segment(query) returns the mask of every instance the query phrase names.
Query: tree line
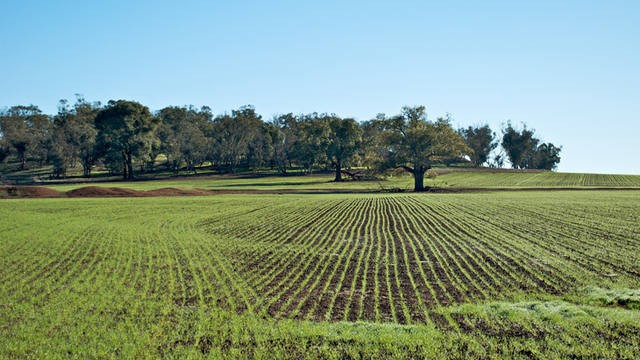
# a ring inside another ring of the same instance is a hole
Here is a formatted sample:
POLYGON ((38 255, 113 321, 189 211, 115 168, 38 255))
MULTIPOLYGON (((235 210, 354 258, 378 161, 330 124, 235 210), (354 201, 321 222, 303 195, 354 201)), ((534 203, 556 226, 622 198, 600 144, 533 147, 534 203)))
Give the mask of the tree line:
POLYGON ((486 125, 454 129, 448 116, 429 121, 424 106, 404 107, 398 115, 379 114, 373 119, 361 122, 327 113, 280 114, 265 122, 252 106, 244 106, 225 114, 214 115, 209 107, 170 106, 155 112, 135 101, 113 100, 104 105, 79 98, 74 104, 62 99, 55 115, 44 114, 37 106, 13 106, 0 112, 0 162, 14 161, 22 170, 31 165, 51 165, 53 177, 64 177, 71 168, 81 167, 84 176, 89 177, 94 168, 101 167, 126 179, 133 179, 136 174, 155 171, 158 165, 177 174, 181 171, 195 172, 204 165, 220 171, 232 173, 249 169, 272 168, 283 174, 295 168, 310 174, 315 168, 335 171, 335 181, 342 181, 345 176, 357 179, 368 174, 377 174, 393 169, 403 169, 412 174, 416 192, 424 189, 424 174, 436 164, 470 163, 475 166, 503 167, 506 159, 514 169, 554 169, 560 161, 561 147, 537 139, 534 131, 525 126, 520 130, 507 123, 500 137, 486 125))

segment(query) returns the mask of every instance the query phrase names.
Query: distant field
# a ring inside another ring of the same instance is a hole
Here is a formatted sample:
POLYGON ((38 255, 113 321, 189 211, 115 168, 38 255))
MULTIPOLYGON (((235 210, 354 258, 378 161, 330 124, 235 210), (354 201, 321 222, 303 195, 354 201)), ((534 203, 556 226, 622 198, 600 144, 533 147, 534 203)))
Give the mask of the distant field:
POLYGON ((505 192, 470 194, 407 194, 223 195, 202 197, 91 199, 33 199, 0 201, 0 260, 0 357, 76 358, 133 357, 252 357, 263 358, 301 356, 332 358, 385 357, 484 357, 561 358, 586 356, 640 358, 640 191, 557 192, 505 192))
POLYGON ((552 188, 597 187, 635 187, 640 188, 640 175, 615 175, 547 172, 506 172, 502 171, 498 172, 484 171, 459 171, 441 175, 436 178, 435 182, 441 182, 443 186, 458 187, 509 188, 541 188, 548 187, 552 188))
MULTIPOLYGON (((80 183, 47 186, 60 191, 66 191, 90 185, 109 187, 122 187, 137 190, 150 190, 162 188, 177 188, 215 190, 249 191, 260 190, 276 191, 280 190, 293 191, 365 191, 369 192, 390 191, 396 189, 407 191, 413 190, 413 180, 410 175, 393 176, 381 181, 369 181, 334 183, 331 175, 312 175, 310 176, 267 176, 254 178, 237 176, 215 176, 129 182, 114 182, 80 183)), ((433 179, 425 179, 425 185, 444 188, 485 188, 489 189, 554 188, 640 188, 640 175, 612 175, 546 172, 476 171, 447 171, 433 179)))

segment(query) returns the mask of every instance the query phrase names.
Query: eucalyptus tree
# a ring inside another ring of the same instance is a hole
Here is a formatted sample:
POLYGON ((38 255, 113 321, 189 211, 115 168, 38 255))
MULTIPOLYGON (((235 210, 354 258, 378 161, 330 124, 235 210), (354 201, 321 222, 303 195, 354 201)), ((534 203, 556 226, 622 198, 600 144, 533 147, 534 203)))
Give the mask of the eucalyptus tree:
POLYGON ((470 126, 463 129, 459 129, 458 131, 465 141, 470 150, 469 156, 472 163, 476 166, 480 166, 487 162, 491 153, 499 144, 495 141, 496 135, 491 130, 488 124, 483 126, 474 127, 470 126))
POLYGON ((534 130, 528 129, 525 124, 522 130, 515 129, 509 121, 506 126, 502 131, 503 136, 502 137, 501 145, 505 151, 513 169, 525 169, 530 167, 533 154, 538 144, 539 140, 534 137, 534 130))
POLYGON ((293 139, 290 144, 289 153, 290 160, 302 166, 304 172, 308 173, 312 172, 314 166, 328 164, 327 153, 328 147, 330 140, 330 130, 326 114, 310 113, 312 114, 300 115, 296 117, 296 121, 289 124, 293 139))
POLYGON ((544 143, 539 139, 535 137, 535 131, 524 125, 522 130, 515 129, 509 121, 503 131, 503 135, 501 144, 505 151, 508 158, 514 169, 536 169, 551 170, 555 168, 560 161, 560 152, 562 148, 551 143, 544 143))
POLYGON ((192 106, 177 107, 176 106, 162 108, 156 115, 159 121, 159 125, 157 131, 159 142, 159 151, 167 157, 167 163, 172 170, 177 173, 184 164, 186 167, 187 171, 196 171, 196 165, 202 163, 206 158, 208 147, 208 143, 205 134, 206 129, 210 122, 212 117, 210 109, 206 107, 199 109, 192 106))
POLYGON ((83 177, 89 177, 93 166, 95 165, 96 159, 95 147, 97 132, 95 125, 95 120, 99 111, 101 106, 99 102, 89 102, 79 96, 72 107, 66 100, 61 100, 58 109, 58 113, 53 119, 53 128, 51 136, 50 153, 50 159, 54 166, 54 171, 55 175, 64 175, 68 167, 79 163, 83 170, 83 177))
POLYGON ((335 176, 334 181, 338 182, 342 180, 342 175, 343 167, 347 165, 355 156, 361 144, 361 139, 362 131, 358 123, 353 118, 347 118, 343 119, 335 116, 327 117, 328 129, 329 129, 328 142, 326 149, 328 160, 335 171, 335 176))
POLYGON ((215 117, 211 128, 209 132, 209 136, 211 140, 211 147, 210 151, 212 163, 217 163, 227 168, 230 172, 235 173, 243 161, 248 159, 250 151, 250 146, 255 140, 262 129, 262 117, 255 110, 253 106, 247 105, 232 111, 231 114, 225 114, 215 117))
POLYGON ((147 107, 137 102, 122 100, 110 100, 106 106, 98 113, 95 121, 97 132, 96 148, 98 153, 102 154, 108 163, 119 166, 125 179, 134 179, 133 162, 134 158, 143 156, 148 152, 155 138, 155 130, 157 126, 157 119, 152 115, 147 107))
POLYGON ((51 121, 49 116, 42 113, 38 107, 33 105, 26 106, 18 105, 10 108, 4 111, 0 112, 0 131, 4 156, 14 155, 20 165, 21 171, 26 168, 28 159, 36 161, 42 165, 47 161, 48 149, 49 133, 51 129, 51 121))

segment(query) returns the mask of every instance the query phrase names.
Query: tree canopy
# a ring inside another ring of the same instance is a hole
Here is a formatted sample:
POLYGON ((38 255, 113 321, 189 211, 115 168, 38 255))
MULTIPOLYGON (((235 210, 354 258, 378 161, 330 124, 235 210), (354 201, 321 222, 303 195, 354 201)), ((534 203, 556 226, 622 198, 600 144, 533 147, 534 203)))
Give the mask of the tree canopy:
POLYGON ((121 100, 115 101, 111 100, 97 115, 95 121, 97 132, 96 145, 99 151, 112 166, 121 168, 125 179, 134 179, 133 162, 134 158, 141 156, 150 149, 154 138, 157 121, 151 114, 148 108, 137 102, 121 100))
POLYGON ((551 143, 541 143, 541 140, 535 137, 535 131, 527 128, 525 124, 522 130, 515 129, 509 121, 503 130, 502 145, 511 164, 514 169, 538 169, 551 170, 555 168, 560 161, 560 154, 561 148, 551 143))
POLYGON ((499 144, 495 141, 495 133, 493 133, 488 125, 476 127, 470 126, 458 131, 471 151, 468 155, 469 155, 471 163, 477 166, 481 166, 487 162, 491 153, 499 144))
POLYGON ((383 117, 377 120, 381 128, 382 144, 386 147, 381 165, 383 169, 394 168, 403 168, 414 176, 414 191, 424 191, 424 175, 435 163, 442 162, 448 158, 463 156, 469 149, 462 138, 452 127, 448 119, 439 118, 434 122, 428 121, 424 106, 403 107, 401 114, 387 119, 383 117))
MULTIPOLYGON (((275 115, 271 121, 264 122, 253 106, 247 105, 223 114, 214 115, 209 107, 169 106, 153 112, 138 102, 123 100, 111 100, 105 105, 89 102, 79 96, 74 104, 61 100, 56 116, 45 115, 35 106, 16 106, 0 111, 0 162, 10 162, 20 169, 25 169, 31 164, 52 166, 52 177, 65 177, 70 169, 82 168, 82 176, 90 176, 94 167, 108 170, 110 174, 121 175, 126 179, 133 179, 136 172, 156 171, 155 165, 177 174, 181 171, 192 173, 205 166, 219 172, 258 171, 268 167, 285 175, 290 169, 307 174, 313 171, 334 171, 334 181, 343 181, 345 174, 356 180, 364 174, 376 175, 392 169, 404 169, 414 177, 414 191, 424 191, 424 173, 435 165, 466 164, 480 166, 486 164, 492 155, 495 160, 489 166, 502 166, 502 151, 498 151, 495 133, 486 125, 454 130, 449 117, 428 120, 425 106, 403 107, 398 115, 390 116, 379 114, 373 119, 361 122, 329 113, 287 114, 275 115)), ((562 147, 538 139, 533 131, 525 126, 520 131, 508 123, 502 130, 501 147, 515 169, 556 169, 562 147)))

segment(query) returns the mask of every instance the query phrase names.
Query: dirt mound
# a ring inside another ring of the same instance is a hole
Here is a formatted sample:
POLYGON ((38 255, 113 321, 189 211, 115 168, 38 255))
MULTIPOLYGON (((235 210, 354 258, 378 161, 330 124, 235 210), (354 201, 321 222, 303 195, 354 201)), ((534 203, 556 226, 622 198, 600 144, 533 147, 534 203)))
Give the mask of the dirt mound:
POLYGON ((111 188, 95 186, 89 186, 68 191, 66 194, 69 197, 130 197, 151 196, 146 194, 146 192, 129 189, 121 188, 111 188))
POLYGON ((197 196, 210 195, 213 193, 207 190, 195 189, 190 189, 168 188, 163 188, 159 189, 150 190, 145 192, 148 196, 197 196))
POLYGON ((122 188, 110 187, 89 186, 72 190, 65 193, 69 197, 141 197, 160 196, 197 196, 210 195, 213 193, 207 190, 193 189, 164 188, 145 191, 122 188))
POLYGON ((0 198, 41 198, 62 197, 63 193, 55 190, 44 187, 36 186, 0 186, 0 198))

